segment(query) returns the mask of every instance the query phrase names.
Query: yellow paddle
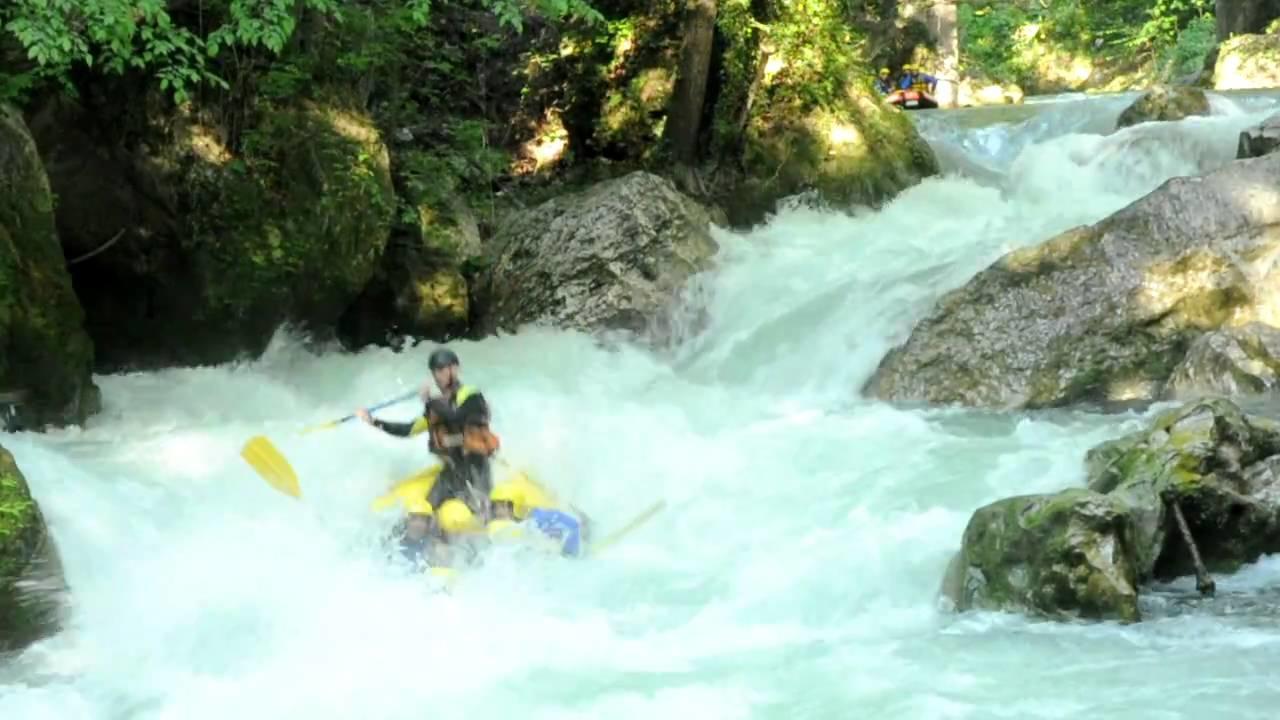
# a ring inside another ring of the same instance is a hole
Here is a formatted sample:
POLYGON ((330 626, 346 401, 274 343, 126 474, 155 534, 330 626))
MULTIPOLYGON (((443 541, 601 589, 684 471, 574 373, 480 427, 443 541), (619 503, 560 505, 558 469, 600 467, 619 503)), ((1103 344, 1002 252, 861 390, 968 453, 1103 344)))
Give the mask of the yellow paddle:
MULTIPOLYGON (((300 484, 296 473, 285 458, 267 437, 260 435, 249 439, 241 450, 241 456, 267 483, 280 492, 295 498, 301 498, 300 484)), ((335 427, 356 417, 354 413, 341 418, 305 428, 299 433, 305 435, 316 431, 335 427)), ((369 408, 372 411, 415 397, 419 392, 415 390, 377 404, 369 408)))
POLYGON ((264 436, 256 436, 249 439, 241 450, 241 456, 271 487, 294 498, 301 498, 300 484, 296 472, 274 445, 264 436))

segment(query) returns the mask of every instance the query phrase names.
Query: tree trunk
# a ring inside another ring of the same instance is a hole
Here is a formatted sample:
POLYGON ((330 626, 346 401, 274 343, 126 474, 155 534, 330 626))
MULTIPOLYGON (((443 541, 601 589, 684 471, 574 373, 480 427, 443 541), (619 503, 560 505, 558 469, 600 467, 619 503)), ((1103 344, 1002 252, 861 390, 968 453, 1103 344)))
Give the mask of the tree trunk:
POLYGON ((693 164, 697 156, 698 140, 708 77, 717 9, 716 0, 687 0, 683 32, 683 42, 675 86, 665 129, 665 138, 675 161, 682 164, 693 164))
POLYGON ((1280 3, 1276 0, 1215 0, 1215 14, 1218 40, 1222 41, 1235 34, 1261 33, 1268 23, 1280 14, 1280 3))
POLYGON ((957 13, 957 0, 938 0, 930 9, 930 30, 936 42, 941 66, 938 73, 937 100, 940 107, 954 107, 958 96, 959 48, 957 13))

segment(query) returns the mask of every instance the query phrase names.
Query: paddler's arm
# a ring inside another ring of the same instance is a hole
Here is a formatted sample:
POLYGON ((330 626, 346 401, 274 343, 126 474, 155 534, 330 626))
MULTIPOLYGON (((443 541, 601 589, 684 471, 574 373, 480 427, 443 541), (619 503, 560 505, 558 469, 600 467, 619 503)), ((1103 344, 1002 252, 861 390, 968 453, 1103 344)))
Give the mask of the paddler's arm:
POLYGON ((423 415, 411 421, 401 422, 391 422, 373 418, 366 409, 361 408, 356 414, 360 419, 390 435, 401 437, 410 437, 418 434, 428 429, 429 424, 425 408, 423 415))

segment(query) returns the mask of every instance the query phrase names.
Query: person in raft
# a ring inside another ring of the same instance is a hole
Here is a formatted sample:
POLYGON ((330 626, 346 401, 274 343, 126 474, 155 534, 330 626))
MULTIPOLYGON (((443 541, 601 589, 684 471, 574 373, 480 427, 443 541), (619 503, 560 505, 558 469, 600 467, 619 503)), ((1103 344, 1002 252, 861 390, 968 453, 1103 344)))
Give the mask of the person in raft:
POLYGON ((442 459, 443 466, 425 500, 438 514, 443 503, 451 499, 458 499, 478 518, 489 517, 489 494, 492 489, 491 459, 500 447, 500 440, 490 429, 490 412, 485 398, 477 388, 461 383, 459 359, 453 351, 442 347, 433 351, 428 358, 428 366, 439 394, 432 393, 429 384, 425 384, 422 394, 424 409, 422 415, 412 421, 392 422, 376 419, 364 408, 357 410, 356 415, 365 422, 393 436, 411 437, 427 431, 429 452, 442 459))

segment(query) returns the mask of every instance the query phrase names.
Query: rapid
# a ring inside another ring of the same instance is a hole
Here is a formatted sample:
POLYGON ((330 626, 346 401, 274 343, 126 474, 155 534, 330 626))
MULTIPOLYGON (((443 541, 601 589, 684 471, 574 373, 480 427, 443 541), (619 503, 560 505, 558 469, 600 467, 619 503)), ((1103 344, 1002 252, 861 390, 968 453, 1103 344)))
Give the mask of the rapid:
MULTIPOLYGON (((316 352, 285 330, 256 362, 100 377, 105 409, 82 429, 4 436, 48 519, 72 591, 65 629, 0 665, 0 719, 123 720, 522 718, 526 720, 692 718, 1271 718, 1280 699, 1280 636, 1268 598, 1280 584, 1280 557, 1218 579, 1218 600, 1193 601, 1189 578, 1150 596, 1141 624, 1055 624, 995 613, 950 614, 938 603, 937 588, 972 510, 1001 497, 1079 485, 1087 448, 1142 425, 1145 413, 995 413, 897 408, 859 397, 860 384, 938 298, 1008 251, 1107 216, 1174 176, 1209 171, 1233 158, 1238 131, 1273 113, 1280 98, 1214 94, 1212 116, 1111 131, 1133 93, 1099 98, 1053 98, 1015 108, 920 113, 914 117, 947 171, 906 191, 879 211, 837 215, 796 204, 748 234, 719 231, 719 265, 692 293, 709 307, 709 322, 669 352, 655 353, 551 329, 456 344, 464 378, 486 392, 507 461, 532 472, 589 514, 603 535, 658 498, 666 510, 596 558, 575 561, 501 550, 447 593, 388 564, 377 542, 392 520, 369 512, 370 499, 430 461, 421 443, 391 438, 357 422, 301 437, 298 428, 338 417, 421 384, 431 344, 354 353, 316 352), (241 445, 256 433, 268 435, 297 468, 305 496, 299 502, 274 491, 238 456, 241 445)), ((409 402, 377 413, 407 420, 418 408, 409 402)))

